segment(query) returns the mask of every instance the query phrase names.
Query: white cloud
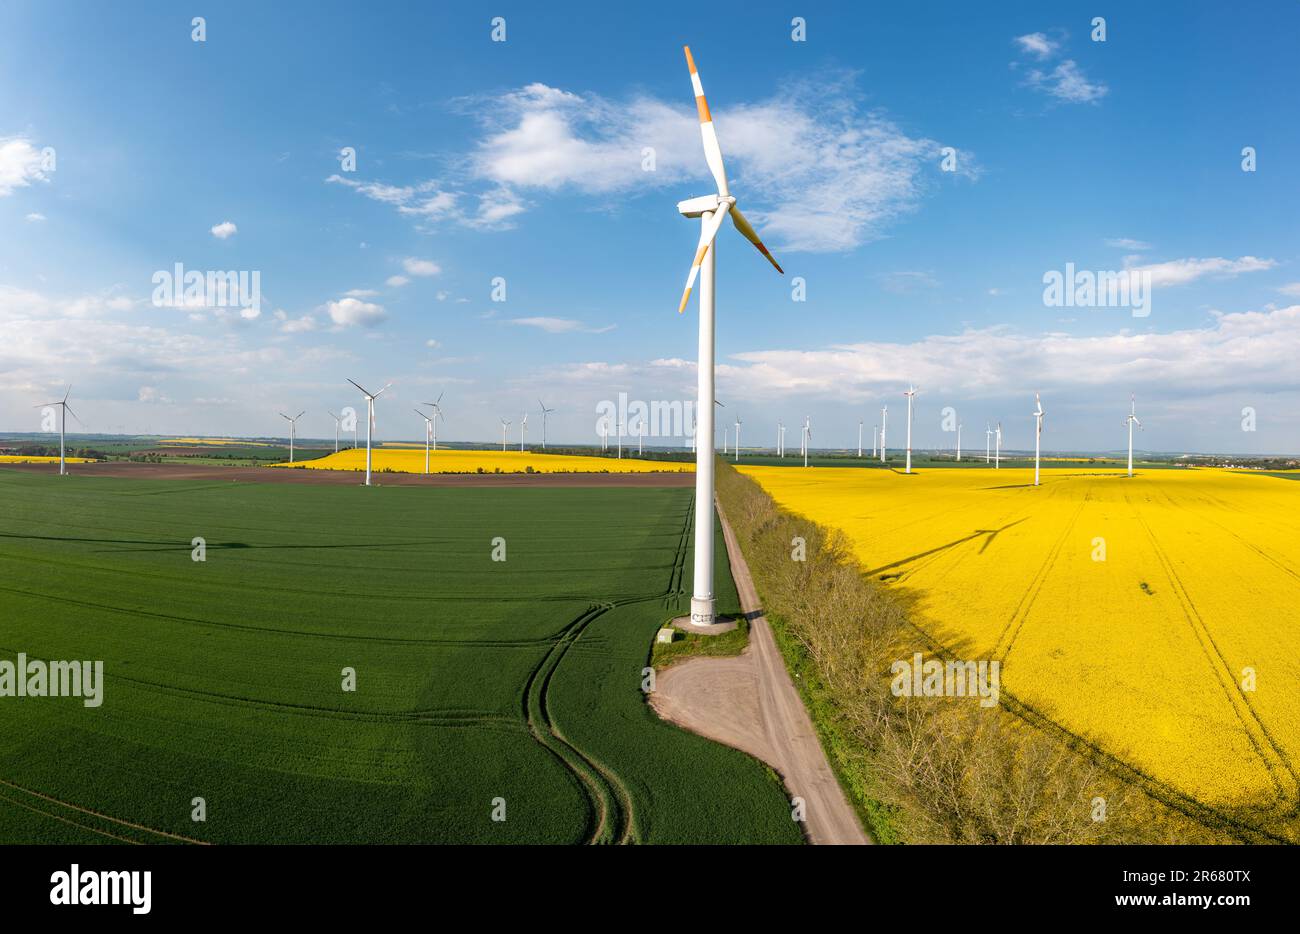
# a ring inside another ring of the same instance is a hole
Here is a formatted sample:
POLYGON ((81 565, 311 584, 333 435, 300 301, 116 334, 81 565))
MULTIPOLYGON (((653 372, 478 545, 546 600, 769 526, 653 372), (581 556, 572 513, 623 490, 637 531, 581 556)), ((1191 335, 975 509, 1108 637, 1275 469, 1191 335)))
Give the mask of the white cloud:
POLYGON ((1090 81, 1075 61, 1067 59, 1063 61, 1047 74, 1035 68, 1028 73, 1026 83, 1031 87, 1063 101, 1074 103, 1094 103, 1106 95, 1110 89, 1103 83, 1090 81))
POLYGON ((599 334, 608 332, 613 329, 613 325, 596 328, 588 327, 580 320, 554 317, 537 316, 530 317, 507 319, 507 323, 522 326, 535 328, 553 334, 576 332, 599 334))
POLYGON ((27 214, 25 219, 29 222, 43 222, 47 220, 46 215, 34 212, 27 214))
POLYGON ((408 277, 400 275, 394 275, 385 280, 386 285, 396 288, 404 286, 411 281, 408 277))
POLYGON ((1143 241, 1127 238, 1109 238, 1104 241, 1107 247, 1138 252, 1146 251, 1152 248, 1151 244, 1143 241))
POLYGON ((441 268, 434 262, 413 257, 406 257, 402 262, 405 272, 412 276, 425 277, 438 276, 441 272, 441 268))
POLYGON ((1276 290, 1281 293, 1289 296, 1300 297, 1300 282, 1286 284, 1276 290))
POLYGON ((315 318, 310 315, 305 314, 295 319, 285 319, 281 325, 280 330, 284 333, 304 333, 316 330, 317 326, 317 322, 315 318))
POLYGON ((327 303, 325 310, 336 326, 342 327, 361 326, 370 327, 378 324, 386 318, 386 312, 382 305, 361 301, 355 298, 347 297, 327 303))
POLYGON ((35 148, 29 139, 22 137, 0 138, 0 197, 8 196, 17 188, 26 187, 37 181, 50 181, 50 175, 46 168, 43 152, 35 148))
POLYGON ((350 289, 345 294, 346 297, 359 298, 367 298, 374 297, 379 294, 377 290, 371 289, 350 289))
POLYGON ((1038 32, 1015 37, 1015 41, 1023 52, 1033 55, 1041 60, 1049 57, 1055 53, 1059 47, 1059 43, 1049 39, 1044 33, 1038 32))
POLYGON ((728 395, 749 399, 776 399, 794 393, 847 401, 891 395, 910 380, 922 385, 930 395, 955 394, 984 398, 1030 394, 1037 388, 1076 396, 1097 387, 1158 390, 1161 394, 1189 398, 1230 391, 1261 393, 1300 390, 1300 373, 1293 365, 1300 351, 1300 304, 1285 308, 1215 315, 1210 326, 1165 333, 1125 333, 1092 337, 1053 333, 1033 335, 1000 328, 930 336, 908 343, 868 342, 811 350, 763 350, 736 354, 718 367, 718 379, 728 395))
POLYGON ((1125 268, 1135 274, 1150 274, 1152 287, 1184 285, 1204 277, 1231 278, 1244 273, 1267 270, 1277 266, 1274 260, 1257 258, 1253 256, 1245 256, 1235 260, 1220 257, 1206 258, 1188 258, 1153 264, 1134 265, 1130 262, 1138 257, 1125 257, 1125 268))
POLYGON ((211 227, 211 232, 213 236, 219 239, 225 240, 237 233, 238 227, 232 222, 228 220, 211 227))
POLYGON ((138 389, 137 396, 137 401, 143 403, 166 404, 170 404, 172 400, 155 387, 151 386, 142 386, 138 389))
POLYGON ((438 348, 441 346, 440 342, 434 339, 428 339, 426 342, 426 346, 432 349, 438 348))

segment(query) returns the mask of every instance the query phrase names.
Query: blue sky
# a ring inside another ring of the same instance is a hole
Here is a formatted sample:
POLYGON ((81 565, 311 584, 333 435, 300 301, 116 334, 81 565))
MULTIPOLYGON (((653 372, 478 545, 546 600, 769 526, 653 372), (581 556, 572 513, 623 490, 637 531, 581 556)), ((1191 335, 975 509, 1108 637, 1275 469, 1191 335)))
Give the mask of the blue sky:
POLYGON ((849 445, 887 402, 896 443, 906 381, 918 382, 917 445, 951 445, 940 410, 954 406, 974 447, 986 419, 1003 421, 1010 447, 1030 445, 1033 391, 1043 391, 1049 449, 1118 448, 1129 392, 1137 392, 1146 448, 1248 452, 1300 451, 1295 358, 1300 349, 1300 229, 1297 225, 1297 8, 1279 4, 1210 5, 946 4, 889 9, 853 4, 456 5, 252 4, 100 4, 13 2, 0 11, 0 428, 36 430, 32 406, 69 381, 89 429, 250 435, 280 432, 277 410, 308 409, 299 433, 321 437, 333 431, 326 410, 357 402, 343 378, 394 386, 378 411, 381 438, 416 438, 423 430, 410 405, 445 391, 444 438, 488 441, 540 395, 553 407, 552 439, 591 442, 600 399, 691 399, 697 310, 675 311, 699 230, 674 211, 677 200, 710 192, 681 45, 691 43, 717 125, 734 193, 786 270, 783 280, 730 228, 719 245, 718 395, 752 427, 745 440, 774 443, 776 421, 811 415, 818 444, 849 445), (232 308, 155 306, 153 275, 178 263, 191 270, 258 270, 263 303, 256 318, 232 308), (1151 309, 1045 307, 1043 276, 1070 263, 1078 270, 1145 270, 1152 283, 1151 309), (491 41, 491 17, 506 18, 506 42, 491 41), (806 42, 791 41, 793 15, 806 18, 806 42), (192 41, 193 15, 206 18, 206 42, 192 41), (1106 17, 1106 42, 1092 41, 1094 16, 1106 17), (1241 431, 1244 406, 1256 410, 1256 432, 1241 431), (1257 171, 1241 171, 1245 146, 1255 147, 1257 171), (942 148, 956 150, 956 171, 942 171, 942 148), (805 280, 806 302, 791 301, 793 278, 805 280), (340 166, 342 148, 356 149, 356 171, 340 166), (491 300, 495 277, 505 279, 506 301, 491 300))

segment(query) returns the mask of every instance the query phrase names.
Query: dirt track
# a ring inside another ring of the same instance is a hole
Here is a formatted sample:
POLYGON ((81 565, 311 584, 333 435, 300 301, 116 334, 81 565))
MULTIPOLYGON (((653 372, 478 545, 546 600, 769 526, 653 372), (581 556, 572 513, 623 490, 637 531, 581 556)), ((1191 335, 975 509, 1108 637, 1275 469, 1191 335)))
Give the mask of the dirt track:
MULTIPOLYGON (((67 469, 72 476, 165 480, 227 480, 232 482, 361 485, 364 479, 363 472, 313 469, 141 463, 122 461, 109 461, 87 464, 70 464, 67 469)), ((688 487, 694 485, 694 474, 689 472, 638 473, 472 474, 420 474, 375 472, 372 476, 372 484, 382 486, 495 487, 688 487)), ((58 463, 4 464, 4 468, 57 475, 58 463)))
POLYGON ((709 738, 748 752, 772 766, 781 776, 791 796, 802 797, 806 804, 806 833, 811 843, 835 845, 871 843, 830 767, 803 702, 791 680, 761 608, 745 559, 724 514, 718 508, 732 569, 744 612, 751 616, 749 645, 740 656, 725 658, 696 657, 674 665, 658 675, 651 704, 662 717, 709 738))

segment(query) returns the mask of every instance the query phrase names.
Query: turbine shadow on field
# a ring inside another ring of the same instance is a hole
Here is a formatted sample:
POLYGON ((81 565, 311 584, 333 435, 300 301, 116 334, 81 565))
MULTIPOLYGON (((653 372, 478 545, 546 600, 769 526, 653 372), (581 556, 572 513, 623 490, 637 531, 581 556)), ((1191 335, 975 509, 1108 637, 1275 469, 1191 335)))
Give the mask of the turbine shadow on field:
POLYGON ((1027 520, 1026 516, 995 529, 977 529, 970 534, 950 542, 881 566, 867 570, 866 575, 874 576, 886 571, 902 566, 937 553, 960 545, 973 540, 983 535, 988 537, 978 552, 982 554, 997 535, 1006 530, 1027 520))

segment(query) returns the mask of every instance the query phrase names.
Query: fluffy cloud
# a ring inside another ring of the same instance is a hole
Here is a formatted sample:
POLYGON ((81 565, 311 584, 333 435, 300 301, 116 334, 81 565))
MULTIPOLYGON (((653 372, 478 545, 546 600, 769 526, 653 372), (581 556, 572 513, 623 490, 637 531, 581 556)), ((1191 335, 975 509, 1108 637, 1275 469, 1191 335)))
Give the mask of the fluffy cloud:
POLYGON ((43 152, 35 148, 29 139, 22 137, 0 138, 0 197, 8 196, 17 188, 26 187, 37 181, 49 181, 50 177, 46 166, 43 152))
POLYGON ((1030 54, 1040 59, 1046 59, 1055 53, 1060 44, 1050 39, 1043 33, 1037 32, 1016 37, 1014 41, 1024 53, 1030 54))
POLYGON ((228 220, 211 227, 211 234, 218 239, 225 240, 237 233, 238 228, 235 223, 228 220))
POLYGON ((596 328, 586 326, 580 320, 554 317, 537 316, 520 318, 508 319, 506 323, 534 328, 554 334, 577 332, 599 334, 613 330, 613 325, 596 328))
POLYGON ((375 303, 365 302, 355 298, 345 297, 345 298, 327 303, 325 309, 330 319, 336 326, 343 327, 357 326, 372 327, 383 321, 387 316, 384 307, 375 303))
POLYGON ((1179 259, 1162 263, 1139 265, 1130 265, 1131 257, 1126 259, 1126 268, 1132 274, 1150 274, 1152 287, 1184 285, 1204 277, 1231 278, 1244 273, 1267 270, 1277 266, 1274 260, 1257 258, 1253 256, 1245 256, 1235 260, 1220 257, 1179 259))
MULTIPOLYGON (((825 73, 814 80, 791 81, 769 99, 714 110, 732 185, 745 199, 745 210, 776 250, 822 252, 844 251, 879 237, 898 218, 916 209, 929 187, 929 172, 937 179, 942 145, 934 140, 908 135, 882 113, 862 110, 851 76, 825 73)), ((686 93, 669 103, 646 95, 616 102, 535 83, 490 99, 472 101, 473 112, 483 123, 483 136, 468 157, 469 168, 481 189, 450 193, 431 180, 408 186, 355 181, 335 175, 327 179, 425 221, 449 221, 480 229, 508 229, 528 207, 527 195, 573 191, 593 195, 633 195, 696 183, 699 193, 713 189, 702 154, 697 117, 686 93)), ((972 179, 980 172, 973 155, 962 153, 959 174, 972 179)))
POLYGON ((1117 249, 1121 249, 1136 252, 1142 252, 1152 249, 1152 245, 1146 242, 1128 238, 1109 238, 1104 241, 1106 246, 1117 249))
POLYGON ((431 261, 407 256, 402 262, 405 272, 412 276, 425 277, 438 276, 441 272, 441 268, 435 263, 431 261))
POLYGON ((1026 83, 1033 88, 1063 101, 1074 103, 1094 103, 1106 95, 1110 89, 1103 83, 1090 81, 1075 61, 1066 59, 1049 72, 1034 69, 1027 73, 1026 83))
POLYGON ((32 213, 28 213, 25 218, 29 222, 44 222, 47 218, 42 214, 34 212, 32 213))

